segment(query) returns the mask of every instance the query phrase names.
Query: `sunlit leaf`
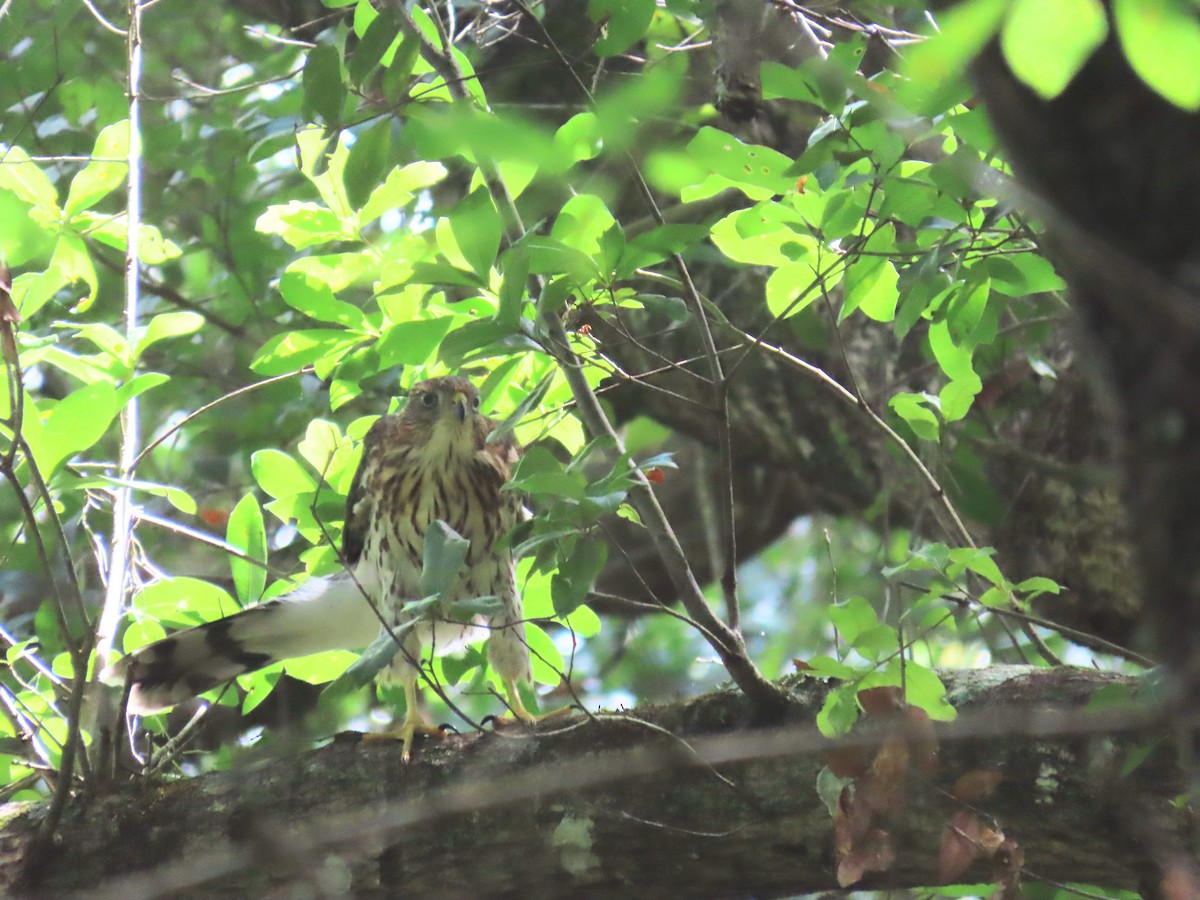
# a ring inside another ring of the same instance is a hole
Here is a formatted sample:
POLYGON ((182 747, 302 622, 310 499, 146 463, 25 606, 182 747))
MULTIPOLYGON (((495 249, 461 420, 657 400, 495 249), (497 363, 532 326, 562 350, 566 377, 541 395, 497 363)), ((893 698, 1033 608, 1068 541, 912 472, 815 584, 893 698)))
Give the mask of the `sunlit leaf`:
POLYGON ((1200 110, 1200 18, 1195 4, 1177 0, 1113 0, 1112 11, 1121 45, 1132 68, 1151 88, 1176 105, 1190 111, 1200 110))
POLYGON ((130 132, 128 120, 123 120, 103 128, 96 140, 92 153, 93 158, 72 180, 64 210, 69 216, 92 206, 125 181, 128 170, 127 159, 130 147, 130 132))
POLYGON ((239 501, 230 515, 227 526, 226 539, 230 544, 243 551, 249 560, 230 554, 229 561, 237 596, 243 605, 259 600, 266 582, 267 540, 261 507, 253 494, 247 494, 239 501))
POLYGON ((1094 50, 1102 44, 1108 33, 1108 25, 1104 5, 1098 0, 1014 0, 1001 33, 1001 45, 1006 59, 1014 74, 1032 87, 1043 97, 1052 98, 1058 96, 1082 67, 1094 50))

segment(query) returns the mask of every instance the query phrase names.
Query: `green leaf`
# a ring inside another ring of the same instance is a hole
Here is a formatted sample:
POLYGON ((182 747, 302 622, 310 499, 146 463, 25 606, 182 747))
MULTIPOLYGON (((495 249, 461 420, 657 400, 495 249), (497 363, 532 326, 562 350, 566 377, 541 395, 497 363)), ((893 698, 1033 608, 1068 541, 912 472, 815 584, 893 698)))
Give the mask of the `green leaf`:
POLYGON ((476 289, 481 289, 486 285, 486 281, 473 273, 446 263, 427 263, 421 262, 413 265, 411 274, 408 280, 412 283, 440 286, 466 287, 476 289))
POLYGON ((860 712, 856 699, 856 688, 854 684, 847 684, 830 691, 826 696, 824 704, 816 717, 816 724, 821 734, 830 739, 848 733, 858 720, 860 712))
POLYGON ((570 615, 584 603, 607 558, 607 544, 602 541, 589 539, 582 535, 565 559, 560 559, 559 569, 551 579, 551 595, 556 615, 564 617, 570 615))
POLYGON ((360 223, 364 225, 376 219, 386 211, 405 207, 412 201, 416 193, 444 179, 448 171, 442 164, 436 162, 418 161, 402 167, 393 168, 384 181, 373 189, 360 214, 360 223))
POLYGON ((1001 45, 1006 59, 1014 74, 1046 99, 1056 97, 1063 91, 1091 55, 1104 41, 1109 30, 1104 5, 1098 0, 1014 0, 1001 33, 1001 45))
POLYGON ((317 488, 317 481, 295 459, 279 450, 269 448, 257 451, 251 457, 252 471, 259 486, 269 495, 274 498, 287 498, 300 494, 314 492, 317 488))
POLYGON ((963 283, 956 296, 949 302, 946 313, 946 320, 955 339, 969 344, 986 309, 991 287, 990 280, 985 278, 981 281, 973 277, 963 283))
POLYGON ((97 382, 75 390, 55 405, 44 422, 35 455, 43 477, 48 479, 59 465, 77 453, 89 448, 102 438, 109 428, 118 411, 116 391, 111 383, 97 382))
POLYGON ((654 0, 590 0, 588 7, 589 18, 601 26, 600 36, 593 48, 597 55, 603 57, 618 55, 626 51, 635 43, 643 38, 653 19, 656 4, 654 0))
POLYGON ((255 372, 266 375, 282 374, 296 370, 322 359, 336 360, 356 343, 356 339, 347 337, 345 331, 329 329, 310 329, 285 332, 267 341, 255 356, 250 365, 255 372))
POLYGON ((931 669, 908 660, 904 668, 905 699, 908 703, 925 711, 934 721, 950 721, 957 718, 957 712, 946 698, 946 689, 939 676, 931 669))
POLYGON ((594 611, 586 605, 580 605, 565 617, 566 624, 577 637, 586 638, 592 637, 599 633, 602 627, 600 619, 594 611))
POLYGON ((302 76, 305 105, 306 109, 320 117, 326 125, 332 127, 340 124, 342 109, 347 93, 343 80, 341 59, 337 48, 330 44, 319 44, 310 51, 302 76))
POLYGON ((92 206, 124 182, 128 169, 127 159, 130 147, 130 133, 128 120, 123 120, 103 128, 97 138, 92 153, 93 159, 72 180, 64 210, 70 216, 92 206))
POLYGON ((522 309, 527 298, 527 285, 529 266, 529 256, 527 248, 519 243, 505 251, 501 258, 502 279, 496 316, 497 323, 505 327, 515 330, 519 323, 522 309))
POLYGON ((131 622, 126 629, 122 638, 122 651, 127 654, 156 641, 166 636, 166 629, 156 621, 146 620, 131 622))
POLYGON ((158 581, 144 587, 135 597, 133 603, 134 610, 168 625, 194 625, 216 620, 237 611, 238 607, 228 593, 219 587, 203 580, 187 577, 178 577, 158 581))
POLYGON ((88 311, 95 299, 98 289, 98 280, 95 269, 84 242, 80 237, 69 231, 65 231, 60 234, 49 267, 57 272, 61 280, 59 285, 73 285, 82 280, 89 288, 87 295, 79 300, 73 311, 80 313, 88 311))
POLYGON ((854 646, 860 635, 881 625, 876 611, 865 598, 856 596, 840 603, 836 603, 829 607, 829 618, 842 640, 849 646, 854 646))
POLYGON ((334 650, 286 660, 282 669, 290 676, 310 684, 323 684, 334 680, 344 673, 362 657, 350 650, 334 650))
POLYGON ((453 331, 443 339, 438 352, 439 359, 452 369, 461 367, 467 360, 492 356, 500 356, 540 349, 531 339, 490 319, 473 321, 453 331))
POLYGON ((498 254, 503 228, 499 215, 486 187, 479 187, 465 198, 457 203, 449 218, 451 231, 461 253, 471 267, 482 279, 486 280, 498 254))
POLYGON ((446 523, 440 520, 435 520, 429 524, 425 532, 423 550, 423 566, 421 576, 421 592, 425 597, 446 596, 462 571, 470 541, 460 535, 446 523))
POLYGON ((258 601, 261 597, 266 582, 267 540, 262 511, 257 499, 253 494, 246 494, 233 509, 227 524, 226 541, 241 550, 251 559, 264 565, 257 565, 245 559, 230 555, 229 559, 233 580, 238 598, 244 605, 258 601))
MULTIPOLYGON (((808 262, 798 262, 780 266, 767 280, 765 292, 768 309, 775 317, 795 315, 805 309, 821 296, 820 285, 821 279, 813 264, 808 262)), ((826 282, 827 286, 837 282, 837 277, 831 277, 826 282)))
POLYGON ((570 163, 574 163, 591 159, 599 155, 603 146, 599 133, 597 118, 593 112, 581 112, 571 117, 556 131, 554 140, 556 147, 562 151, 570 163))
POLYGON ((551 231, 552 238, 587 255, 594 256, 599 250, 601 238, 615 225, 615 219, 601 198, 592 194, 576 194, 564 204, 556 219, 551 231))
POLYGON ((541 405, 554 381, 555 372, 552 371, 539 380, 532 389, 528 390, 518 404, 502 421, 498 422, 496 426, 488 436, 487 443, 492 444, 511 438, 516 427, 528 416, 541 405))
POLYGON ((967 414, 975 398, 982 391, 982 383, 976 375, 953 380, 942 388, 938 395, 939 405, 943 418, 948 422, 952 422, 960 420, 967 414))
POLYGON ((23 201, 55 217, 57 216, 57 193, 52 182, 38 166, 30 160, 29 156, 22 148, 14 146, 6 149, 0 169, 0 188, 10 191, 23 201))
POLYGON ((535 446, 528 449, 518 463, 506 488, 530 494, 547 494, 580 501, 586 496, 587 482, 583 474, 567 470, 546 447, 535 446))
POLYGON ((374 346, 382 369, 400 365, 424 365, 438 347, 454 322, 454 317, 447 316, 434 319, 424 319, 402 322, 386 328, 374 346))
POLYGON ((906 393, 894 395, 888 404, 909 426, 918 437, 925 440, 938 441, 940 437, 940 425, 936 414, 927 407, 928 399, 925 395, 906 393))
POLYGON ((809 82, 810 75, 803 70, 771 61, 764 61, 760 66, 761 88, 764 99, 788 99, 809 103, 819 106, 824 105, 819 93, 809 82))
POLYGON ((895 315, 899 294, 897 286, 898 276, 894 267, 887 258, 876 256, 861 256, 846 270, 843 306, 838 319, 843 321, 854 309, 859 309, 870 318, 879 322, 891 322, 895 315))
POLYGON ((1016 585, 1015 588, 1019 592, 1036 596, 1037 595, 1048 593, 1054 595, 1058 595, 1062 590, 1062 586, 1056 582, 1048 578, 1036 576, 1025 580, 1016 585))
POLYGON ((319 244, 354 239, 354 233, 344 227, 342 219, 329 209, 316 203, 292 200, 285 204, 271 206, 256 220, 256 229, 261 232, 278 235, 295 249, 302 249, 319 244))
POLYGON ((304 256, 289 264, 286 271, 298 273, 320 282, 335 292, 341 291, 365 278, 373 270, 373 263, 368 254, 361 252, 349 252, 312 256, 304 256))
POLYGON ((948 552, 951 563, 976 573, 994 585, 1001 585, 1005 582, 1003 576, 993 557, 996 552, 994 548, 966 548, 953 548, 948 552))
POLYGON ((810 668, 809 674, 815 677, 828 677, 848 681, 853 680, 857 674, 854 668, 826 655, 817 655, 806 660, 810 668))
POLYGON ((553 276, 564 275, 578 287, 602 278, 602 274, 591 256, 550 237, 528 236, 522 241, 522 245, 528 249, 530 261, 530 271, 535 274, 541 274, 553 276))
MULTIPOLYGON (((392 661, 399 651, 401 645, 384 630, 369 646, 362 655, 326 688, 324 694, 333 697, 345 695, 366 686, 392 661)), ((397 632, 397 637, 402 639, 402 635, 397 632)))
POLYGON ((989 257, 984 263, 984 268, 991 280, 993 289, 1008 296, 1021 297, 1034 293, 1066 290, 1066 283, 1055 271, 1052 263, 1043 256, 1030 252, 1009 255, 989 257))
POLYGON ((399 27, 391 10, 385 6, 367 27, 348 62, 349 77, 354 84, 361 86, 366 79, 382 61, 385 53, 397 39, 399 32, 399 27))
POLYGON ((1200 110, 1200 23, 1195 5, 1178 0, 1113 0, 1112 8, 1116 29, 1126 56, 1135 72, 1153 89, 1175 105, 1193 112, 1200 110))
POLYGON ((390 118, 386 118, 373 127, 358 133, 357 138, 350 149, 343 176, 347 197, 352 208, 359 209, 365 205, 387 170, 392 144, 392 122, 390 118))
POLYGON ((194 333, 204 325, 204 317, 198 313, 187 311, 163 313, 154 316, 141 332, 137 340, 134 351, 134 357, 138 358, 149 347, 162 340, 194 333))
POLYGON ((959 90, 966 68, 996 33, 1008 8, 1008 0, 965 0, 938 17, 939 32, 930 39, 911 47, 906 54, 904 70, 911 85, 910 90, 901 92, 898 99, 928 116, 942 112, 950 105, 945 102, 945 94, 959 90))
POLYGON ((945 319, 932 324, 928 331, 928 339, 935 358, 944 373, 951 379, 977 379, 972 363, 973 349, 964 344, 956 344, 950 333, 949 324, 945 319))
POLYGON ((746 186, 759 189, 757 196, 762 197, 762 190, 772 194, 784 194, 795 188, 794 178, 788 173, 794 161, 770 147, 746 144, 723 131, 705 125, 689 143, 687 149, 689 156, 744 190, 746 186))
POLYGON ((534 682, 541 684, 555 686, 562 682, 563 673, 565 668, 563 658, 552 640, 540 626, 534 623, 528 622, 524 624, 526 642, 530 650, 534 682))
POLYGON ((319 279, 289 270, 280 278, 279 291, 288 305, 309 317, 321 321, 339 324, 348 329, 364 331, 368 328, 363 312, 353 305, 337 299, 331 289, 319 279))
MULTIPOLYGON (((99 242, 123 251, 128 248, 127 218, 124 214, 112 215, 84 211, 74 217, 71 224, 81 226, 82 231, 99 242)), ((143 264, 156 265, 182 256, 182 249, 174 242, 165 238, 157 227, 141 222, 138 232, 138 254, 143 264)))
POLYGON ((128 401, 152 389, 170 381, 170 377, 164 373, 154 372, 142 372, 120 386, 117 392, 118 408, 124 408, 128 401))

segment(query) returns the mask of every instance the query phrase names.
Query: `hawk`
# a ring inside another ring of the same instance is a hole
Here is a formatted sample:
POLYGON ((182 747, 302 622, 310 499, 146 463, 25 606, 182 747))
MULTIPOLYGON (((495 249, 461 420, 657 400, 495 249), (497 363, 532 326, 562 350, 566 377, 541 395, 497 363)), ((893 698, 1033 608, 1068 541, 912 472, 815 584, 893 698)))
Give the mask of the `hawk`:
POLYGON ((511 712, 526 724, 537 720, 523 704, 517 685, 531 681, 531 666, 512 554, 502 539, 524 514, 517 495, 502 490, 520 453, 510 438, 487 439, 498 423, 480 414, 478 390, 465 378, 443 377, 415 383, 400 414, 380 417, 365 436, 362 457, 347 498, 343 539, 344 573, 310 579, 291 593, 206 624, 170 635, 119 660, 103 675, 106 682, 131 684, 128 709, 136 713, 158 712, 238 676, 284 659, 334 649, 362 649, 382 632, 381 616, 402 646, 378 678, 403 686, 407 707, 402 724, 391 736, 403 741, 403 757, 407 760, 415 733, 434 731, 421 715, 417 700, 418 665, 423 646, 443 655, 487 636, 489 662, 504 683, 511 712), (464 564, 444 601, 495 596, 499 611, 467 622, 432 619, 408 605, 420 598, 426 530, 439 519, 469 541, 464 564))

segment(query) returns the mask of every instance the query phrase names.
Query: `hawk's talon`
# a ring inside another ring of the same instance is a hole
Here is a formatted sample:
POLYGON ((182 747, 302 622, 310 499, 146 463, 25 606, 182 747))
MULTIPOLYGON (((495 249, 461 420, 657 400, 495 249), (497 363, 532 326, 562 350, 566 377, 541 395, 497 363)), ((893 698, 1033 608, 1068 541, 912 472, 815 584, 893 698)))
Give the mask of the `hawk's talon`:
POLYGON ((485 719, 484 724, 490 719, 494 728, 508 727, 519 723, 528 727, 533 727, 540 723, 551 719, 569 715, 577 709, 577 705, 571 705, 544 713, 533 713, 526 708, 520 696, 515 680, 505 679, 506 691, 508 695, 508 713, 500 716, 490 716, 485 719))
POLYGON ((413 740, 417 733, 444 740, 446 734, 441 727, 433 725, 425 719, 418 706, 415 679, 403 683, 406 700, 406 710, 404 719, 398 727, 384 732, 367 733, 363 735, 364 743, 378 743, 384 741, 398 741, 402 742, 401 761, 406 763, 410 760, 413 740))

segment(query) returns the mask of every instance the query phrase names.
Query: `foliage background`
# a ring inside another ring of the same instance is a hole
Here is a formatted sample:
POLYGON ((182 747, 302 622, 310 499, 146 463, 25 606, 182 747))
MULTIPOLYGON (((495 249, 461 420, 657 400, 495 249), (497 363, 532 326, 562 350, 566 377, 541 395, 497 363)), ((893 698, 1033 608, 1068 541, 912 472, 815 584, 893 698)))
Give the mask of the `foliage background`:
MULTIPOLYGON (((696 3, 447 4, 430 11, 368 1, 271 9, 225 4, 202 16, 172 0, 143 9, 139 117, 131 138, 125 9, 33 0, 10 4, 4 21, 8 76, 0 86, 0 243, 19 317, 3 415, 4 640, 2 765, 9 800, 46 797, 78 727, 88 748, 75 775, 101 768, 100 722, 80 715, 87 664, 284 591, 295 576, 336 570, 342 505, 365 429, 417 379, 462 370, 481 384, 485 413, 517 416, 516 436, 530 448, 515 480, 538 514, 517 541, 542 705, 629 706, 693 695, 730 677, 677 576, 646 534, 645 488, 658 491, 711 611, 745 634, 745 657, 769 679, 801 668, 836 685, 816 721, 825 735, 845 734, 862 715, 861 690, 892 685, 933 720, 954 718, 936 669, 1024 661, 1140 671, 1138 609, 1108 430, 1068 342, 1065 285, 1043 248, 1045 222, 1019 203, 1002 150, 963 73, 975 50, 996 36, 1014 73, 1043 98, 1058 97, 1103 42, 1119 40, 1137 77, 1181 109, 1198 107, 1195 11, 1180 1, 1149 17, 1136 4, 967 2, 939 17, 940 37, 923 42, 931 15, 919 6, 859 4, 843 15, 696 3), (587 392, 596 392, 625 449, 596 430, 587 392), (454 78, 421 53, 453 36, 454 78), (139 239, 136 293, 125 282, 130 219, 139 239), (136 524, 127 546, 119 498, 129 490, 136 524), (140 179, 140 206, 127 195, 131 158, 140 179)), ((202 770, 349 727, 381 727, 398 710, 368 690, 317 693, 355 658, 341 651, 272 667, 221 693, 194 750, 152 751, 193 712, 147 720, 136 760, 154 770, 202 770)), ((474 721, 497 709, 482 653, 430 664, 474 721)))

